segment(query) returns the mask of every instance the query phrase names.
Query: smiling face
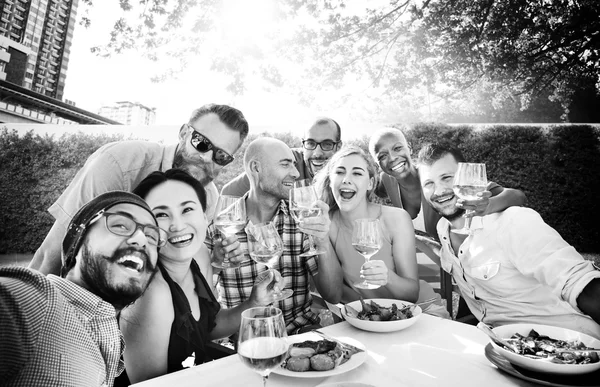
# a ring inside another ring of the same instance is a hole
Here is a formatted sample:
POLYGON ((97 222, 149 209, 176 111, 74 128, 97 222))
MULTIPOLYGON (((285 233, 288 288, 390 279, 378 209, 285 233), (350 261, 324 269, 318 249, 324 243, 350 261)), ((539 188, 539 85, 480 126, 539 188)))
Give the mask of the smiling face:
POLYGON ((411 152, 404 135, 399 131, 395 131, 384 135, 376 141, 373 151, 373 156, 383 172, 396 178, 401 179, 409 175, 412 167, 411 152))
POLYGON ((299 173, 296 167, 293 154, 289 147, 284 143, 278 142, 274 142, 268 146, 268 153, 261 155, 259 159, 258 188, 262 192, 279 200, 283 199, 286 200, 289 198, 289 192, 293 186, 295 180, 299 177, 299 173))
POLYGON ((229 127, 219 119, 218 114, 210 113, 200 117, 194 121, 190 123, 190 127, 184 126, 181 130, 179 136, 179 145, 176 152, 173 163, 173 168, 183 169, 198 180, 204 185, 214 180, 224 167, 217 164, 212 159, 214 150, 210 150, 205 153, 200 152, 191 145, 191 138, 194 130, 199 133, 211 142, 216 147, 220 148, 231 155, 233 155, 241 145, 242 141, 239 132, 229 127))
POLYGON ((447 154, 430 165, 423 164, 419 165, 419 176, 424 196, 426 199, 439 214, 451 221, 460 218, 465 211, 455 206, 457 198, 453 191, 453 186, 454 176, 459 165, 452 154, 447 154))
MULTIPOLYGON (((142 230, 138 229, 130 237, 116 235, 107 229, 105 216, 90 226, 77 256, 74 268, 69 274, 82 280, 81 285, 119 309, 136 300, 145 290, 157 269, 156 265, 158 256, 157 247, 149 244, 147 239, 142 230)), ((111 213, 117 213, 132 217, 137 223, 155 226, 155 221, 149 212, 141 207, 131 204, 118 204, 109 208, 111 213)))
POLYGON ((161 257, 174 260, 182 260, 189 259, 197 253, 204 243, 208 223, 196 191, 189 185, 183 182, 175 180, 169 180, 151 189, 144 198, 152 210, 161 228, 167 232, 168 236, 167 244, 161 248, 161 257))
POLYGON ((340 159, 332 166, 330 174, 330 187, 334 198, 341 212, 351 211, 360 205, 367 202, 367 192, 373 188, 373 178, 369 176, 368 165, 362 156, 357 154, 353 154, 340 159))
MULTIPOLYGON (((333 149, 329 151, 323 151, 320 145, 313 150, 303 149, 303 156, 305 165, 307 165, 312 175, 315 176, 318 171, 321 170, 327 161, 340 147, 341 142, 333 147, 333 149)), ((318 143, 327 140, 335 142, 339 141, 337 129, 334 123, 328 120, 326 123, 318 123, 312 126, 305 135, 305 140, 312 140, 318 143)))

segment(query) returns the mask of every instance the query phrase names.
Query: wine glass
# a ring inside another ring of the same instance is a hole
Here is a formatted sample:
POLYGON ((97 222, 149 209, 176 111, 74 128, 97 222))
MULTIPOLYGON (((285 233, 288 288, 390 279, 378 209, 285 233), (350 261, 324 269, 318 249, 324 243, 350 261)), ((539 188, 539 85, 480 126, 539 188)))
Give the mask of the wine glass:
MULTIPOLYGON (((313 207, 313 203, 318 200, 318 196, 310 178, 302 180, 294 181, 294 186, 290 191, 289 207, 293 218, 299 223, 308 218, 320 217, 322 214, 322 209, 317 207, 313 207)), ((300 256, 312 256, 325 253, 325 251, 315 248, 315 244, 312 235, 308 235, 310 249, 306 252, 299 255, 300 256)))
POLYGON ((263 386, 266 387, 268 377, 271 371, 283 362, 288 351, 287 334, 282 312, 279 308, 271 307, 258 307, 248 309, 242 312, 241 317, 241 321, 238 339, 238 345, 237 352, 243 363, 261 375, 263 379, 263 386))
MULTIPOLYGON (((477 193, 485 191, 487 187, 486 165, 482 163, 464 163, 460 162, 454 178, 453 189, 454 193, 461 199, 466 200, 475 200, 478 198, 477 193)), ((464 227, 460 229, 452 229, 451 231, 459 234, 468 235, 472 233, 470 226, 473 214, 476 212, 472 210, 466 210, 464 216, 465 218, 464 227)))
MULTIPOLYGON (((381 246, 381 232, 379 219, 357 219, 354 223, 352 238, 352 245, 360 254, 364 256, 366 262, 369 262, 370 258, 380 250, 381 246)), ((354 283, 354 286, 361 289, 376 289, 380 287, 380 285, 371 284, 365 280, 361 282, 354 283)))
MULTIPOLYGON (((235 234, 242 229, 243 229, 247 222, 246 214, 245 201, 239 197, 226 195, 221 195, 218 200, 215 211, 214 224, 216 228, 222 235, 225 238, 235 234)), ((219 256, 219 254, 213 254, 211 261, 211 266, 223 269, 235 268, 241 265, 230 262, 228 258, 224 256, 219 256)))
MULTIPOLYGON (((250 257, 256 262, 265 265, 271 270, 273 269, 283 252, 283 242, 272 222, 253 225, 246 226, 247 237, 247 244, 250 257)), ((274 302, 288 298, 293 294, 293 290, 289 289, 285 289, 278 291, 273 291, 271 301, 274 302)))

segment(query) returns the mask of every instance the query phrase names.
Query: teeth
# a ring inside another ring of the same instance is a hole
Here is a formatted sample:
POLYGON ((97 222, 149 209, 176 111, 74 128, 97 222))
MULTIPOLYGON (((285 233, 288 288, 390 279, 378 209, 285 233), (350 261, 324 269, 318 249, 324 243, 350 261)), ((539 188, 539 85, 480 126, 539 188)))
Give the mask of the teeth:
POLYGON ((439 203, 442 203, 448 201, 452 199, 454 195, 447 195, 449 196, 444 196, 440 198, 439 197, 436 201, 439 203))
POLYGON ((392 170, 397 172, 398 171, 402 169, 403 169, 406 164, 406 162, 402 162, 392 168, 392 170))
POLYGON ((341 189, 340 192, 345 193, 354 193, 355 191, 347 189, 341 189))
POLYGON ((192 234, 187 234, 179 236, 170 238, 169 237, 169 242, 172 243, 179 243, 188 241, 192 239, 192 234))
POLYGON ((312 164, 316 166, 323 166, 325 164, 326 160, 311 160, 312 164))
POLYGON ((127 255, 117 260, 117 263, 120 264, 130 263, 134 265, 126 266, 129 268, 134 269, 138 271, 142 270, 144 263, 142 259, 136 256, 131 255, 127 255))

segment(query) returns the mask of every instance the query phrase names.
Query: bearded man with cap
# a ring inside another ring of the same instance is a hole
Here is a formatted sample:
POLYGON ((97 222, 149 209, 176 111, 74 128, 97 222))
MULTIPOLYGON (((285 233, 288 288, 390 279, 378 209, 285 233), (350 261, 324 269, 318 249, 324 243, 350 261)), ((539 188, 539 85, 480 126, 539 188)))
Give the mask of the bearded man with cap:
POLYGON ((124 344, 115 314, 142 295, 155 274, 159 247, 166 242, 166 233, 160 229, 148 205, 136 195, 122 191, 111 191, 97 197, 85 205, 73 216, 62 244, 62 262, 61 277, 52 274, 45 276, 36 271, 21 267, 0 268, 0 386, 43 386, 52 385, 93 386, 112 386, 115 378, 123 371, 122 355, 124 344))

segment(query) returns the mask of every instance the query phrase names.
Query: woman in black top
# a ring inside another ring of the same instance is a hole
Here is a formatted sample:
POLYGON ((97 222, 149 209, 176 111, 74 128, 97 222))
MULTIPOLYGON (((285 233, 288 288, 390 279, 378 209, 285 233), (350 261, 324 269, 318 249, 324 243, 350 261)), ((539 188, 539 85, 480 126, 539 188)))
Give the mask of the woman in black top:
MULTIPOLYGON (((268 297, 273 290, 269 285, 273 281, 278 282, 282 279, 277 271, 257 281, 250 299, 235 308, 221 309, 212 291, 213 287, 206 281, 197 262, 201 262, 204 267, 210 260, 204 242, 208 225, 204 210, 206 204, 205 193, 201 183, 182 170, 172 169, 165 172, 154 172, 141 182, 134 191, 147 201, 157 219, 159 226, 168 232, 168 242, 159 252, 159 270, 144 295, 132 305, 121 312, 120 321, 126 344, 124 357, 127 375, 132 383, 138 382, 182 369, 182 362, 194 355, 194 364, 200 364, 208 360, 205 345, 208 341, 229 336, 239 329, 241 311, 251 307, 269 304, 268 297)), ((238 255, 239 243, 234 235, 225 241, 224 250, 238 255)))

